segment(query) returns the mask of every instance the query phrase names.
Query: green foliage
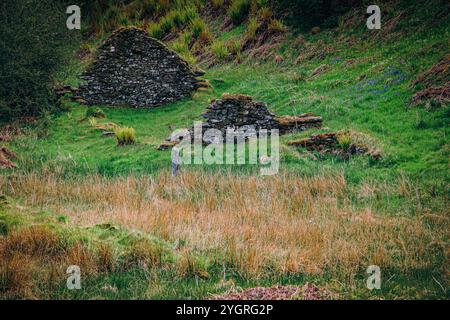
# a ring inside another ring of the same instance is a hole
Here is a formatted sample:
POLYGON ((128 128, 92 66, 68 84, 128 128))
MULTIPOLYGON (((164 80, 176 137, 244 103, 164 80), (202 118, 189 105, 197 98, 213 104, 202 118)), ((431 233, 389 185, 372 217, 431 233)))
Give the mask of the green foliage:
MULTIPOLYGON (((65 10, 60 1, 42 0, 5 0, 0 3, 0 55, 0 122, 7 121, 20 116, 39 116, 45 111, 53 111, 58 107, 57 100, 52 89, 52 76, 60 66, 65 56, 65 47, 69 41, 70 36, 66 27, 66 21, 65 10)), ((77 34, 76 30, 73 35, 77 34)))
POLYGON ((271 21, 269 20, 273 17, 273 13, 271 9, 272 8, 267 7, 263 7, 259 10, 258 14, 258 18, 262 21, 271 21))
POLYGON ((207 27, 204 21, 199 17, 197 17, 191 22, 190 29, 192 33, 193 38, 198 39, 203 32, 207 30, 207 27))
POLYGON ((189 63, 191 64, 195 64, 196 63, 196 59, 194 55, 191 52, 189 48, 189 44, 191 39, 191 35, 189 32, 185 32, 178 38, 170 44, 170 48, 175 51, 185 60, 189 63))
POLYGON ((91 127, 96 127, 98 124, 97 119, 93 117, 89 117, 91 118, 88 118, 89 123, 91 127))
POLYGON ((160 24, 158 23, 150 23, 147 28, 147 32, 149 35, 150 36, 157 39, 162 39, 163 35, 164 37, 164 32, 160 24))
POLYGON ((162 39, 166 35, 171 32, 176 32, 181 30, 198 16, 196 8, 191 6, 192 7, 182 7, 168 11, 158 22, 153 22, 148 25, 147 31, 149 35, 158 39, 162 39))
POLYGON ((305 30, 309 30, 310 28, 318 25, 323 26, 336 26, 338 22, 338 17, 352 8, 358 7, 362 7, 363 0, 341 0, 338 4, 334 1, 330 0, 320 0, 316 1, 306 0, 279 0, 274 2, 277 11, 289 13, 289 22, 293 25, 304 28, 305 30))
POLYGON ((160 21, 161 26, 164 32, 169 32, 174 29, 180 29, 187 23, 196 16, 196 11, 192 8, 183 8, 181 9, 177 9, 169 11, 160 21))
POLYGON ((344 133, 343 134, 339 134, 337 138, 338 142, 339 145, 342 150, 348 150, 352 142, 352 139, 350 134, 344 133))
POLYGON ((289 75, 289 80, 296 84, 298 84, 304 81, 306 81, 307 75, 304 71, 302 72, 294 72, 289 75))
POLYGON ((118 145, 128 145, 135 144, 136 142, 136 133, 134 128, 128 127, 119 127, 114 129, 115 136, 117 141, 118 145))
POLYGON ((215 57, 220 61, 221 61, 228 57, 229 54, 228 49, 224 41, 218 40, 212 43, 211 49, 215 57))
POLYGON ((224 6, 225 4, 225 0, 212 0, 212 4, 215 9, 218 9, 224 6))
MULTIPOLYGON (((36 139, 35 129, 13 141, 11 146, 19 154, 17 174, 41 170, 80 180, 84 174, 98 174, 108 176, 121 176, 125 174, 153 175, 170 170, 170 151, 155 151, 157 145, 168 136, 174 127, 182 128, 191 125, 205 109, 211 99, 219 97, 224 92, 244 92, 267 104, 278 115, 312 112, 323 117, 325 126, 331 131, 343 130, 351 127, 383 141, 387 158, 376 163, 361 156, 343 162, 331 157, 317 160, 285 145, 288 140, 324 131, 311 129, 303 133, 281 136, 281 168, 298 172, 303 176, 320 175, 336 172, 343 174, 355 199, 354 206, 368 208, 381 215, 399 213, 407 220, 409 214, 416 215, 426 209, 426 225, 440 223, 432 213, 443 208, 435 194, 441 195, 444 203, 447 194, 448 158, 448 108, 430 110, 405 108, 405 102, 412 96, 407 82, 387 83, 389 90, 374 94, 372 88, 365 88, 361 79, 376 80, 382 71, 374 66, 394 65, 413 77, 421 68, 426 69, 440 59, 446 48, 446 39, 435 35, 445 34, 437 23, 427 34, 410 32, 406 38, 399 33, 395 41, 385 41, 381 47, 376 43, 365 42, 350 46, 325 33, 320 34, 321 40, 334 49, 344 61, 338 61, 335 55, 303 60, 299 63, 281 67, 260 60, 256 66, 250 62, 241 65, 225 64, 208 69, 208 78, 215 79, 215 92, 202 92, 194 99, 188 99, 150 110, 126 108, 110 108, 107 115, 112 121, 137 128, 142 145, 129 150, 115 147, 115 139, 99 138, 98 131, 90 130, 88 121, 78 122, 86 113, 86 108, 70 101, 71 115, 44 119, 37 129, 47 132, 46 139, 36 139), (395 176, 403 172, 415 179, 412 188, 417 188, 417 197, 400 199, 395 191, 391 194, 365 188, 366 181, 377 181, 381 189, 391 186, 395 176), (330 73, 304 82, 305 76, 323 64, 331 65, 330 73), (356 62, 350 67, 345 63, 350 57, 356 62), (417 50, 417 42, 427 50, 417 50)), ((67 290, 64 282, 59 290, 52 290, 48 297, 81 299, 98 298, 202 298, 228 290, 220 285, 226 267, 227 276, 233 275, 233 287, 270 286, 279 281, 295 284, 328 282, 328 273, 312 276, 307 274, 272 277, 266 273, 254 282, 235 273, 229 265, 207 267, 212 279, 204 280, 194 276, 196 269, 206 269, 206 257, 189 256, 185 265, 186 274, 178 275, 169 267, 160 265, 169 260, 178 259, 184 240, 164 246, 154 241, 134 242, 130 234, 123 235, 121 231, 96 231, 102 235, 97 238, 92 229, 83 229, 83 238, 95 244, 106 237, 114 243, 116 252, 123 252, 117 268, 112 273, 83 277, 83 290, 67 290), (125 272, 119 267, 128 263, 136 268, 125 272)), ((435 280, 424 281, 423 273, 433 275, 435 270, 412 270, 412 275, 395 276, 381 291, 369 292, 361 281, 361 288, 343 287, 344 297, 368 298, 429 297, 446 297, 435 280)), ((228 52, 240 51, 240 41, 234 40, 244 32, 241 24, 239 35, 229 32, 213 44, 215 55, 224 57, 222 45, 226 43, 228 52)), ((192 35, 187 31, 171 44, 172 49, 188 54, 192 35)), ((0 234, 8 233, 19 222, 7 216, 0 210, 0 234)), ((304 53, 285 42, 279 52, 288 60, 304 53)), ((341 135, 337 141, 342 149, 347 149, 351 143, 350 135, 341 135)), ((258 173, 252 169, 234 166, 231 170, 249 174, 258 173)), ((8 107, 9 99, 0 94, 0 106, 8 107)), ((67 216, 57 216, 56 220, 67 227, 67 216)), ((319 57, 320 47, 315 47, 314 39, 308 39, 319 57)), ((222 170, 223 166, 204 170, 222 170)), ((439 245, 431 250, 442 250, 439 245)))
POLYGON ((275 32, 284 32, 288 30, 281 20, 275 19, 271 19, 269 22, 268 26, 268 30, 275 32))
POLYGON ((96 108, 91 106, 86 110, 85 117, 88 118, 92 118, 90 117, 97 118, 105 118, 105 114, 103 110, 101 108, 97 107, 96 108))
POLYGON ((129 21, 127 16, 125 14, 124 9, 117 5, 112 5, 107 8, 105 12, 99 18, 96 24, 97 26, 97 34, 103 34, 107 32, 110 32, 121 26, 128 25, 129 21))
POLYGON ((176 22, 174 21, 178 21, 179 15, 177 15, 177 11, 172 11, 162 18, 159 24, 160 24, 162 31, 166 34, 172 30, 176 27, 176 22))
POLYGON ((21 224, 22 224, 22 220, 19 217, 15 215, 9 214, 0 207, 0 236, 2 235, 6 235, 12 230, 21 224))
POLYGON ((256 17, 250 17, 248 21, 246 30, 245 35, 248 39, 252 39, 255 38, 258 29, 260 25, 256 17))
POLYGON ((250 9, 251 4, 251 0, 233 0, 228 11, 228 15, 229 15, 234 25, 237 25, 244 21, 248 14, 250 9))

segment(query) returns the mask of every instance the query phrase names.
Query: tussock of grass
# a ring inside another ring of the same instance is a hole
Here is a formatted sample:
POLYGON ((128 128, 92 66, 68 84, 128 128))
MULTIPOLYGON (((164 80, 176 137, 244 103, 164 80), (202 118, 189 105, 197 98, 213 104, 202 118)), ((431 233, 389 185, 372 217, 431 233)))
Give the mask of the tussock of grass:
POLYGON ((221 61, 227 58, 229 54, 228 49, 224 41, 217 40, 212 44, 211 49, 213 53, 217 60, 221 61))
POLYGON ((268 30, 274 32, 285 32, 287 31, 287 27, 285 26, 281 20, 275 19, 271 19, 268 24, 268 30))
POLYGON ((159 23, 150 23, 147 28, 147 33, 152 37, 158 39, 162 39, 164 33, 159 23))
POLYGON ((251 1, 249 0, 233 0, 228 10, 228 13, 230 17, 232 22, 236 25, 240 24, 247 16, 249 12, 251 5, 251 1))
POLYGON ((191 32, 194 39, 198 39, 203 34, 201 33, 207 32, 207 26, 205 22, 199 17, 197 17, 191 22, 190 27, 191 32))
POLYGON ((104 112, 102 109, 97 107, 98 108, 88 107, 85 114, 85 118, 89 119, 90 118, 104 118, 106 117, 104 112))
POLYGON ((136 133, 134 128, 128 127, 116 127, 118 128, 114 128, 114 132, 118 145, 128 145, 135 144, 136 142, 136 133))
POLYGON ((246 30, 245 35, 248 38, 246 39, 251 39, 255 38, 257 31, 259 27, 259 23, 256 17, 251 17, 248 21, 246 30))

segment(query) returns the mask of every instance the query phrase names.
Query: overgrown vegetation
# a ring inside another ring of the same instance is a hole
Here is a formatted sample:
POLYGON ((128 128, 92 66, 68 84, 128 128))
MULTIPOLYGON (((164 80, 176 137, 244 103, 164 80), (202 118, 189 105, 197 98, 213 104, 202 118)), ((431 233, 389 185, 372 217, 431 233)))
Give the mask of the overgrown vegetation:
MULTIPOLYGON (((290 23, 305 30, 309 30, 311 28, 319 25, 321 26, 332 27, 338 25, 338 18, 350 9, 357 7, 364 7, 362 0, 318 0, 314 1, 304 0, 279 0, 274 2, 274 4, 278 10, 286 12, 288 15, 290 23)), ((362 9, 361 12, 365 12, 362 9)))
MULTIPOLYGON (((98 176, 72 180, 36 173, 14 177, 13 181, 0 180, 3 189, 5 182, 14 186, 8 195, 14 197, 24 192, 30 195, 22 206, 12 206, 19 216, 26 216, 27 207, 41 207, 44 203, 48 211, 65 213, 68 218, 63 220, 44 212, 34 217, 46 222, 41 226, 21 227, 11 221, 3 222, 7 231, 0 239, 0 291, 4 297, 68 297, 76 294, 64 289, 65 269, 69 265, 78 264, 83 271, 83 289, 80 297, 100 296, 105 297, 141 297, 168 296, 166 285, 142 291, 137 281, 109 290, 102 287, 113 288, 132 271, 133 278, 147 284, 152 277, 141 278, 141 273, 174 279, 177 285, 196 278, 204 292, 195 286, 189 288, 190 294, 200 297, 225 290, 218 280, 263 284, 277 281, 292 283, 305 278, 324 283, 321 279, 332 278, 337 281, 326 285, 337 297, 348 298, 355 294, 364 297, 383 295, 388 298, 404 298, 410 285, 414 285, 416 297, 437 297, 443 294, 437 282, 444 283, 446 270, 445 245, 448 220, 443 214, 430 214, 420 217, 416 214, 392 216, 379 213, 389 209, 384 199, 416 199, 417 188, 408 180, 401 178, 393 184, 380 183, 351 186, 342 175, 323 175, 307 178, 284 172, 270 180, 259 177, 249 177, 227 173, 187 172, 175 180, 164 173, 153 178, 128 176, 111 179, 98 176), (364 277, 365 266, 372 264, 382 265, 386 277, 397 277, 384 285, 382 292, 374 293, 365 289, 363 280, 359 281, 354 276, 364 277), (93 226, 86 230, 64 227, 66 222, 93 226), (363 197, 363 206, 354 207, 352 197, 363 197), (117 225, 141 231, 131 234, 117 225), (279 197, 280 193, 289 193, 291 197, 279 197), (300 279, 295 274, 305 274, 300 279), (62 221, 55 227, 55 220, 62 221)), ((406 200, 404 210, 417 211, 417 203, 406 200)))
MULTIPOLYGON (((5 127, 0 132, 1 144, 17 153, 16 168, 0 169, 0 298, 202 298, 260 285, 314 283, 331 291, 337 298, 448 299, 448 134, 448 102, 410 105, 415 93, 446 86, 448 59, 446 20, 450 11, 438 0, 417 4, 387 1, 383 7, 383 29, 379 32, 365 29, 365 12, 356 1, 347 1, 339 8, 331 1, 213 1, 208 13, 199 1, 136 1, 110 3, 97 2, 85 34, 95 31, 95 39, 87 38, 83 47, 89 50, 117 26, 132 24, 147 28, 148 33, 164 41, 190 63, 199 63, 211 83, 210 89, 195 93, 192 98, 153 109, 87 107, 64 97, 63 106, 69 112, 44 117, 41 121, 5 127), (225 92, 250 94, 277 114, 293 115, 312 112, 324 118, 324 127, 281 136, 281 173, 272 177, 258 177, 260 166, 182 165, 178 177, 170 177, 171 152, 155 150, 176 128, 191 127, 211 101, 225 92), (289 146, 288 142, 315 134, 337 132, 337 148, 344 151, 362 145, 375 157, 340 157, 289 146), (65 286, 67 265, 78 264, 87 272, 82 290, 69 291, 65 286), (382 267, 382 290, 366 290, 366 267, 372 264, 382 267), (286 17, 288 7, 295 14, 302 8, 298 27, 286 17)), ((90 61, 74 58, 67 66, 67 77, 56 78, 63 84, 79 83, 78 74, 90 61)))
POLYGON ((52 89, 52 76, 61 64, 63 60, 66 46, 72 39, 67 32, 65 10, 63 4, 67 1, 31 0, 5 0, 0 3, 0 22, 1 26, 0 35, 0 123, 19 117, 40 115, 47 111, 54 111, 58 106, 57 100, 52 89))
POLYGON ((135 144, 136 142, 136 133, 134 128, 126 127, 118 127, 114 129, 115 136, 118 144, 119 145, 128 145, 135 144))
POLYGON ((244 21, 244 20, 247 16, 249 12, 251 4, 251 0, 233 0, 229 8, 228 13, 230 17, 232 22, 236 25, 237 25, 244 21))

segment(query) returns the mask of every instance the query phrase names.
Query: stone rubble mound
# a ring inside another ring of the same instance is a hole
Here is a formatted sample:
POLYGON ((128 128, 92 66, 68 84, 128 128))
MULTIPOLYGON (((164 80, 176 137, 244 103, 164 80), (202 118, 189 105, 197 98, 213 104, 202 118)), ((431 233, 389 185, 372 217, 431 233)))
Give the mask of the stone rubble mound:
MULTIPOLYGON (((220 99, 213 100, 202 116, 207 120, 202 123, 202 132, 211 129, 216 129, 221 131, 224 139, 229 128, 235 130, 245 135, 249 129, 258 132, 262 129, 270 130, 274 129, 278 129, 280 134, 284 134, 292 132, 301 131, 314 127, 320 127, 322 123, 322 118, 310 113, 303 114, 296 116, 277 116, 269 110, 266 103, 262 102, 253 101, 252 97, 242 94, 230 94, 224 93, 220 99)), ((175 145, 179 141, 175 141, 171 136, 158 148, 163 150, 175 145)), ((193 136, 193 127, 186 131, 193 136)), ((207 144, 213 141, 203 141, 207 144)))
POLYGON ((341 136, 348 136, 348 133, 344 132, 331 132, 329 133, 315 134, 310 136, 309 138, 305 138, 298 140, 289 141, 288 145, 294 146, 298 146, 302 147, 311 152, 314 151, 318 152, 322 154, 332 154, 343 157, 347 157, 351 155, 359 155, 364 154, 368 151, 366 147, 349 141, 348 145, 344 145, 338 141, 341 136))
POLYGON ((96 59, 90 67, 81 77, 87 82, 81 85, 75 96, 79 101, 91 105, 129 106, 138 107, 153 107, 170 103, 191 95, 193 91, 204 86, 204 81, 198 79, 203 73, 194 69, 176 53, 168 48, 161 42, 148 36, 144 30, 132 27, 133 28, 121 28, 115 31, 98 49, 96 53, 96 59))

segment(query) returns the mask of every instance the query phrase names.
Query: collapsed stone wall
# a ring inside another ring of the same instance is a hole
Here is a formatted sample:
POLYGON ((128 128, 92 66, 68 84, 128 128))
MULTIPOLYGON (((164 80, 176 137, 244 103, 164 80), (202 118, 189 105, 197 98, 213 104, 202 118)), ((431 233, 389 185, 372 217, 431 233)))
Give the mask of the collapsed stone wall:
POLYGON ((136 107, 153 107, 176 101, 188 96, 202 85, 202 81, 197 78, 203 73, 193 70, 188 63, 159 41, 148 36, 145 31, 137 28, 121 28, 112 34, 97 50, 96 59, 91 66, 82 76, 86 83, 81 85, 75 97, 81 99, 87 104, 98 104, 116 106, 130 105, 136 107))
POLYGON ((277 122, 273 113, 267 109, 267 105, 263 102, 256 102, 249 96, 240 94, 236 95, 230 95, 224 94, 221 99, 212 101, 210 105, 206 108, 206 112, 201 116, 206 119, 203 126, 206 129, 212 128, 217 129, 225 133, 227 128, 234 129, 240 129, 252 126, 255 130, 264 129, 270 130, 278 128, 277 122))
MULTIPOLYGON (((257 132, 262 129, 270 130, 274 129, 278 129, 280 134, 284 134, 298 131, 302 131, 312 127, 320 127, 322 123, 322 118, 310 113, 303 114, 296 116, 277 116, 269 110, 266 103, 254 101, 251 96, 240 94, 233 95, 224 93, 221 99, 213 100, 202 116, 207 120, 202 123, 202 133, 209 129, 216 129, 221 131, 223 137, 225 138, 228 129, 238 130, 244 137, 249 129, 257 132)), ((161 145, 159 149, 165 149, 179 142, 176 137, 169 137, 166 142, 161 145)), ((194 128, 189 128, 186 133, 193 136, 194 128)), ((212 141, 203 141, 207 144, 212 141)))
POLYGON ((319 127, 322 121, 322 117, 318 117, 311 113, 304 114, 296 116, 277 116, 269 110, 266 103, 254 101, 251 96, 240 94, 231 95, 226 93, 222 95, 222 99, 212 101, 202 116, 206 119, 204 126, 207 129, 211 128, 218 129, 225 133, 227 128, 237 129, 241 129, 245 130, 246 127, 251 127, 257 130, 264 129, 270 130, 273 129, 278 129, 281 134, 296 131, 302 131, 312 127, 319 127))

